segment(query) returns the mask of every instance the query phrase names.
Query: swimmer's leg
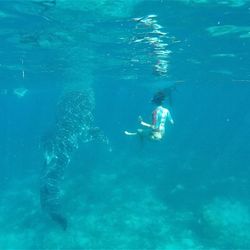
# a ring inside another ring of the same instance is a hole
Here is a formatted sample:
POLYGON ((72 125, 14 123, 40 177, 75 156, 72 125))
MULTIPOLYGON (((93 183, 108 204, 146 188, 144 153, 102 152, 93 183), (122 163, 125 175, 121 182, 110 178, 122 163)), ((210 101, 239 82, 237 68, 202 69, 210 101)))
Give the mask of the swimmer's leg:
POLYGON ((147 137, 148 136, 148 132, 142 129, 138 129, 137 132, 132 132, 124 131, 124 134, 130 136, 139 136, 141 138, 147 137))
POLYGON ((146 135, 146 131, 143 129, 138 129, 137 132, 138 137, 139 135, 140 145, 142 149, 144 147, 144 143, 146 135))
POLYGON ((131 136, 135 136, 139 134, 136 132, 132 132, 124 131, 125 135, 131 136))
POLYGON ((137 132, 132 132, 124 131, 125 135, 132 136, 138 136, 140 142, 141 148, 143 148, 145 139, 150 137, 151 133, 151 130, 143 129, 138 129, 137 132))

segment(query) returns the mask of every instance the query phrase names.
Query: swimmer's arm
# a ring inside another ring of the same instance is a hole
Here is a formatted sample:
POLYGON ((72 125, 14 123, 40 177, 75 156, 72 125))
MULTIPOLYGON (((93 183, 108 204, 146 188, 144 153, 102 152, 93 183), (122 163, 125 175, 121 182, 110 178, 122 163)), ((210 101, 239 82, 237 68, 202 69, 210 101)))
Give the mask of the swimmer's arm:
POLYGON ((173 123, 174 125, 174 121, 172 117, 170 111, 168 114, 168 119, 172 125, 173 123))
POLYGON ((141 125, 146 127, 153 128, 153 125, 146 123, 143 121, 141 116, 139 116, 138 119, 141 125))
POLYGON ((141 125, 146 127, 153 128, 153 125, 146 123, 142 121, 141 121, 140 125, 141 123, 141 125))

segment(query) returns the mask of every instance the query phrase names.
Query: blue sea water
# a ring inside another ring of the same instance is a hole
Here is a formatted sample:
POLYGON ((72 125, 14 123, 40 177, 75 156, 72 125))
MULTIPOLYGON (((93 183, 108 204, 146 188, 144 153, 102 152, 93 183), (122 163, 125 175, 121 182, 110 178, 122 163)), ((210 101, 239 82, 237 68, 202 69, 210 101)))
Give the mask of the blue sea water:
POLYGON ((31 1, 11 0, 0 2, 0 155, 0 249, 170 249, 250 249, 250 203, 249 199, 250 125, 249 99, 250 89, 249 53, 250 49, 249 0, 192 1, 184 0, 173 1, 161 0, 115 1, 107 0, 37 0, 31 1), (172 103, 166 102, 175 122, 174 126, 167 124, 165 137, 161 142, 147 141, 141 146, 139 138, 125 136, 123 130, 133 131, 139 128, 138 115, 142 116, 145 121, 150 122, 153 108, 150 100, 156 92, 172 86, 172 103), (51 217, 52 206, 49 202, 46 209, 41 208, 40 191, 43 181, 43 169, 48 170, 52 167, 45 155, 48 150, 47 140, 51 140, 61 150, 50 152, 50 157, 67 156, 63 163, 52 165, 60 176, 59 191, 61 211, 67 220, 67 230, 51 217), (160 75, 155 69, 159 59, 155 52, 155 43, 147 42, 146 37, 159 37, 150 33, 155 29, 132 19, 153 14, 157 17, 152 17, 167 35, 161 37, 170 53, 166 60, 169 65, 167 71, 160 75), (73 95, 69 106, 60 106, 71 93, 84 93, 91 88, 95 100, 81 109, 93 118, 93 127, 99 127, 103 139, 86 142, 91 136, 77 131, 78 125, 85 129, 85 119, 78 124, 77 117, 81 110, 77 97, 73 95), (64 145, 74 147, 72 151, 65 149, 64 145), (65 119, 73 119, 68 123, 65 119))

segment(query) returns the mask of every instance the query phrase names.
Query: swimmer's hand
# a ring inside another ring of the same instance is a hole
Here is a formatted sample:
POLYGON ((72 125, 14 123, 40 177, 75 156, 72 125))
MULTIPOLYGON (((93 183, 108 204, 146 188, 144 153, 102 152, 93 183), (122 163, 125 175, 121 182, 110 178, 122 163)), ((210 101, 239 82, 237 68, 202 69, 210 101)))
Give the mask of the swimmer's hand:
POLYGON ((150 124, 144 122, 141 116, 139 116, 138 119, 141 125, 147 127, 152 128, 154 127, 150 124))

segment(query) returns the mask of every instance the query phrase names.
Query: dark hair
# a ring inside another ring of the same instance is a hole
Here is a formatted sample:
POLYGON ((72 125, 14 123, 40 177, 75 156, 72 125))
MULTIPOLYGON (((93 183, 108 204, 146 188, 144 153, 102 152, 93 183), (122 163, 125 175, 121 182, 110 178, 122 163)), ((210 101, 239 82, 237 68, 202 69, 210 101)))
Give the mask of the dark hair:
POLYGON ((151 101, 152 103, 157 105, 161 105, 162 103, 165 99, 165 97, 166 97, 164 92, 162 91, 160 91, 156 93, 153 97, 151 101))

